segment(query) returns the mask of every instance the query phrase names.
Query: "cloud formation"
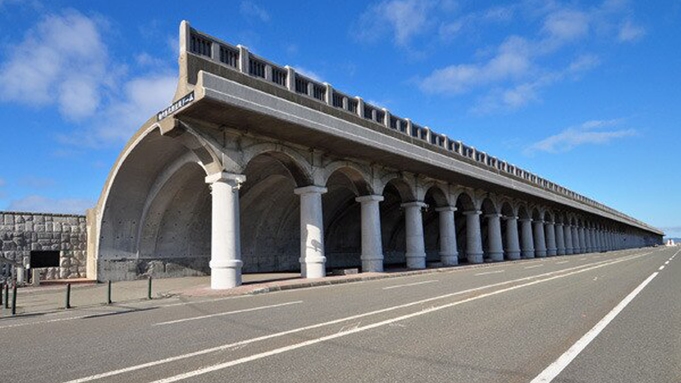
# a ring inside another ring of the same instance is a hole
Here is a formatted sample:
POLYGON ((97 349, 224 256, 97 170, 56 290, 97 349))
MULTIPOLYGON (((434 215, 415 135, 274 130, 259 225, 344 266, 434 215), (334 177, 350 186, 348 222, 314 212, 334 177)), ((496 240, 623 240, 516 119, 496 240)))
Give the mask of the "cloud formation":
POLYGON ((86 210, 95 206, 95 201, 84 199, 56 199, 48 198, 36 195, 32 195, 21 199, 12 201, 6 210, 13 211, 44 213, 69 214, 85 214, 86 210))
POLYGON ((613 129, 621 124, 622 120, 595 120, 588 121, 578 126, 568 128, 557 134, 546 138, 531 145, 524 150, 524 154, 528 155, 532 155, 538 152, 555 153, 566 152, 582 145, 599 145, 606 144, 614 140, 622 138, 635 136, 638 132, 634 129, 613 129))
POLYGON ((430 0, 385 0, 367 8, 360 17, 357 28, 352 29, 357 32, 356 36, 359 40, 369 42, 375 42, 387 34, 391 34, 395 44, 402 46, 406 46, 411 40, 415 36, 424 32, 432 26, 430 14, 437 2, 430 0))
POLYGON ((247 17, 254 18, 262 22, 270 22, 270 16, 268 12, 264 9, 257 5, 253 1, 245 0, 240 3, 240 11, 242 15, 247 17))

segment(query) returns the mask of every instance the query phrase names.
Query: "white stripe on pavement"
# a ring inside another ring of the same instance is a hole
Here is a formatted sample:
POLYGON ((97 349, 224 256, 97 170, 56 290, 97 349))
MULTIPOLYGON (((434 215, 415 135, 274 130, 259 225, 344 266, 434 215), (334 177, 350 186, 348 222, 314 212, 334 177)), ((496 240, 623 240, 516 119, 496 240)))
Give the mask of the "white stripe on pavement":
POLYGON ((528 266, 523 269, 531 269, 535 268, 542 267, 545 265, 543 264, 537 264, 539 265, 528 266))
POLYGON ((302 303, 304 301, 292 301, 294 302, 289 302, 278 304, 251 308, 220 313, 206 315, 175 320, 171 321, 162 322, 153 324, 153 326, 158 326, 172 324, 180 323, 189 321, 206 319, 211 318, 230 315, 248 312, 256 311, 285 306, 302 303))
POLYGON ((431 283, 438 282, 438 280, 429 280, 427 281, 417 282, 413 283, 398 285, 390 286, 382 288, 382 290, 386 290, 398 288, 413 286, 431 283))
POLYGON ((475 276, 481 276, 493 274, 503 273, 506 271, 504 270, 499 270, 495 271, 483 272, 475 274, 473 275, 475 276))

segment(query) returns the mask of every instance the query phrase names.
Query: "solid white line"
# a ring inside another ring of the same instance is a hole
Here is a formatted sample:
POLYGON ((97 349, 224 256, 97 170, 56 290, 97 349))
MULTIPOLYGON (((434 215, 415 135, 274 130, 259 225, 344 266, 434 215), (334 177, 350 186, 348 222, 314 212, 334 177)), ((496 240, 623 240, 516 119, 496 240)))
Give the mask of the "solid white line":
POLYGON ((483 272, 475 274, 473 275, 475 276, 480 276, 494 274, 503 273, 506 271, 504 270, 499 270, 495 271, 483 272))
POLYGON ((660 271, 664 269, 666 267, 664 265, 660 267, 659 268, 658 270, 660 271))
POLYGON ((569 263, 569 261, 559 261, 561 262, 556 262, 557 265, 569 263))
POLYGON ((72 380, 64 383, 82 383, 117 375, 142 369, 215 352, 227 350, 232 348, 288 335, 357 319, 373 315, 380 314, 455 296, 461 295, 510 284, 549 276, 565 272, 570 272, 564 276, 615 264, 642 257, 651 253, 643 253, 645 254, 627 256, 620 259, 597 262, 592 265, 582 265, 562 270, 549 272, 542 274, 496 283, 424 299, 386 308, 346 317, 330 321, 271 334, 197 351, 168 358, 88 376, 72 380))
POLYGON ((382 290, 388 290, 398 288, 413 286, 431 283, 436 282, 438 282, 438 280, 430 280, 426 281, 412 283, 399 285, 390 286, 382 288, 382 290))
POLYGON ((656 272, 650 276, 635 289, 604 317, 590 330, 579 340, 562 355, 534 379, 530 383, 546 383, 550 382, 564 370, 599 334, 654 278, 659 274, 656 272))
POLYGON ((206 315, 163 322, 153 324, 153 326, 158 326, 179 323, 196 320, 200 320, 204 319, 230 315, 261 310, 280 307, 285 306, 302 303, 304 301, 292 301, 294 302, 289 302, 278 304, 251 308, 220 313, 206 315))
POLYGON ((201 375, 271 356, 313 345, 330 340, 339 338, 373 329, 438 311, 481 299, 515 290, 575 274, 580 273, 605 266, 603 264, 569 273, 506 288, 479 295, 459 301, 432 307, 427 309, 378 322, 361 327, 357 327, 344 331, 298 343, 261 353, 249 356, 223 363, 213 365, 151 382, 152 383, 170 383, 195 377, 201 375))
POLYGON ((528 266, 523 269, 531 269, 535 268, 542 267, 545 265, 543 264, 537 264, 539 265, 528 266))

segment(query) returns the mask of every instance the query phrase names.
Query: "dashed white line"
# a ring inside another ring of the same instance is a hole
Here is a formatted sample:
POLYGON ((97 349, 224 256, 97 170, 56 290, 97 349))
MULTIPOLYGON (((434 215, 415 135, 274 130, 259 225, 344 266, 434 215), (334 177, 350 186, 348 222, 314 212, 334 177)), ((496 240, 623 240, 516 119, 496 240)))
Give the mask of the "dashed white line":
POLYGON ((658 269, 660 271, 664 269, 666 267, 664 265, 662 266, 658 269))
POLYGON ((206 315, 194 317, 187 318, 153 324, 153 326, 158 326, 172 324, 180 323, 189 321, 206 319, 211 318, 249 312, 262 310, 298 304, 302 303, 304 301, 294 301, 274 305, 262 306, 251 308, 220 313, 206 315))
POLYGON ((539 264, 537 265, 536 265, 524 267, 524 269, 531 269, 535 268, 542 267, 545 265, 543 264, 539 264))
POLYGON ((474 276, 481 276, 493 274, 503 273, 506 271, 504 270, 499 270, 495 271, 483 272, 474 274, 474 276))
POLYGON ((426 281, 412 283, 399 285, 390 286, 382 288, 384 290, 388 290, 398 288, 413 286, 426 284, 431 283, 438 282, 438 280, 430 280, 426 281))
POLYGON ((530 383, 546 383, 550 382, 564 370, 599 334, 654 278, 659 274, 656 271, 643 282, 626 297, 579 340, 555 361, 534 379, 530 383))
POLYGON ((666 261, 665 264, 665 265, 669 264, 670 261, 666 261))
POLYGON ((561 262, 556 262, 557 265, 569 263, 569 261, 559 261, 561 262))

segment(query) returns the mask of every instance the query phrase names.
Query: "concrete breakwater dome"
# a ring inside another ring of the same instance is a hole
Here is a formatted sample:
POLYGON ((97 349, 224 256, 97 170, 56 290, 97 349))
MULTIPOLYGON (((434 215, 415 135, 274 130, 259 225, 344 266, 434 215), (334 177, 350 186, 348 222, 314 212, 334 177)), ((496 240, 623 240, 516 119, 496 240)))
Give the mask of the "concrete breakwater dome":
POLYGON ((300 271, 302 277, 315 278, 324 276, 328 269, 358 267, 364 272, 381 272, 387 267, 425 268, 429 264, 446 266, 594 252, 662 244, 662 231, 506 162, 347 94, 249 52, 245 46, 234 46, 196 30, 185 21, 180 26, 179 82, 173 104, 148 120, 130 140, 113 167, 96 208, 90 214, 96 234, 90 235, 88 273, 100 280, 138 279, 141 275, 174 276, 210 274, 212 289, 230 288, 241 284, 241 274, 249 272, 300 271))

